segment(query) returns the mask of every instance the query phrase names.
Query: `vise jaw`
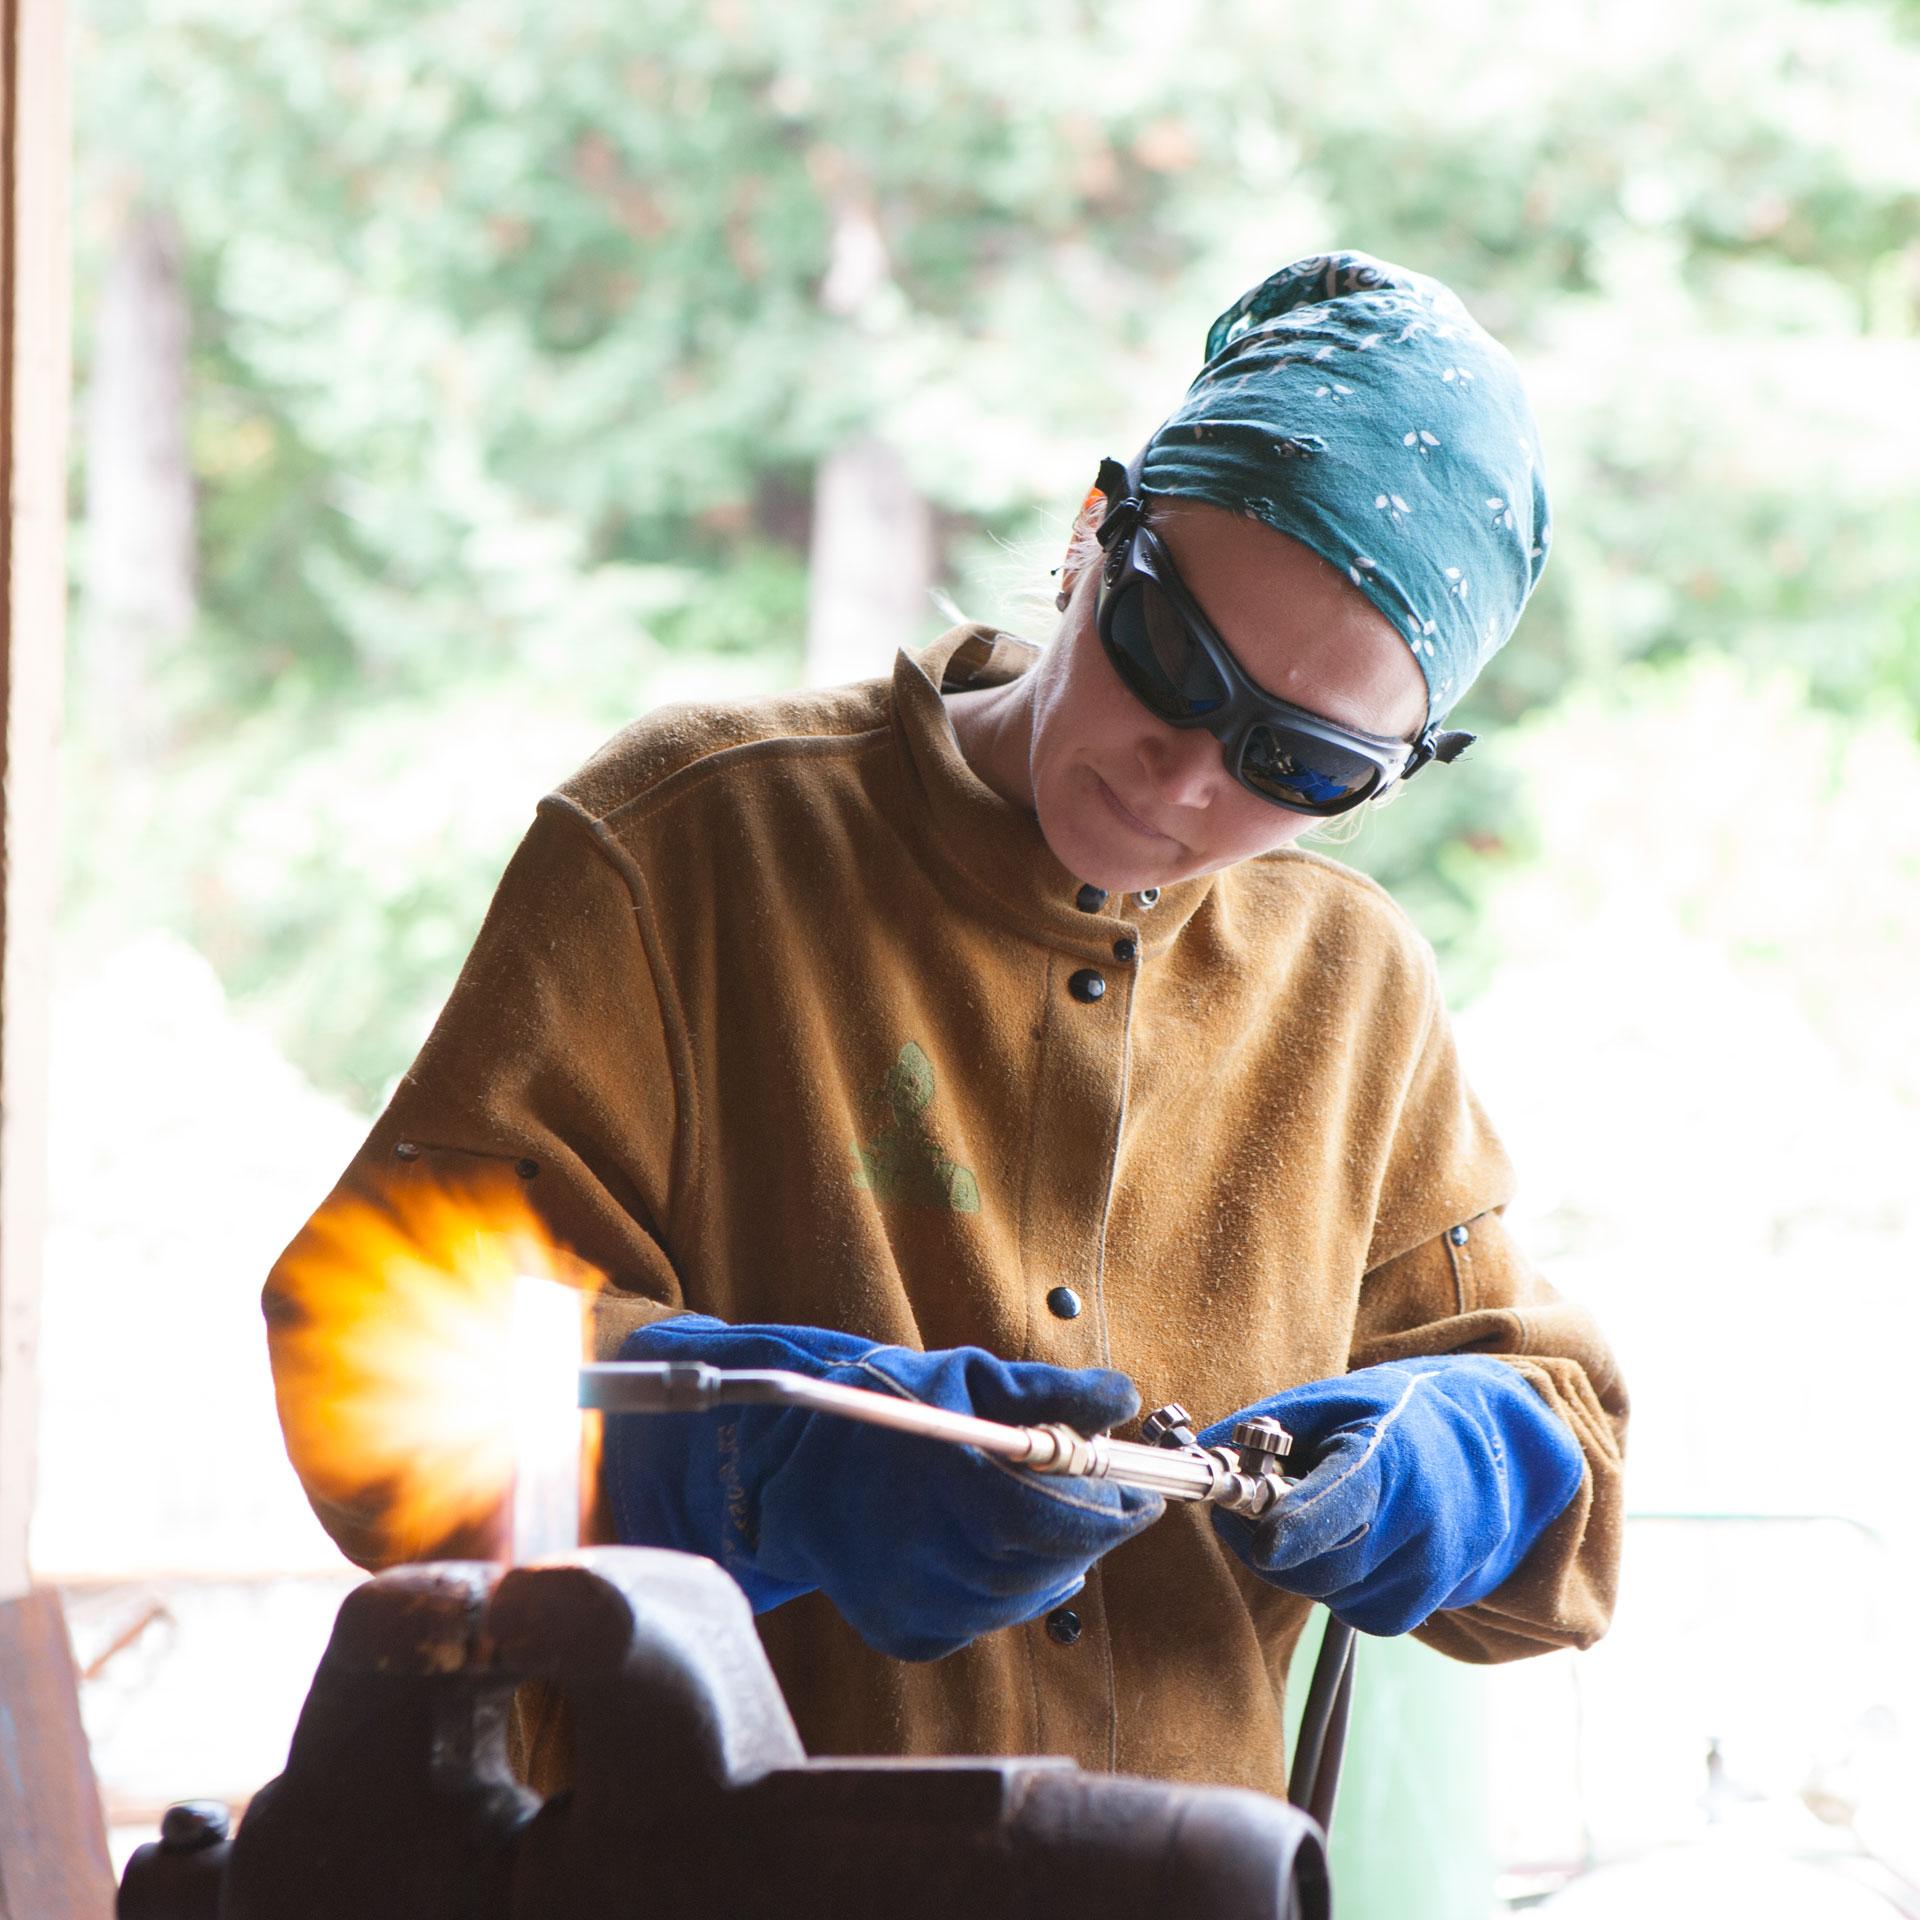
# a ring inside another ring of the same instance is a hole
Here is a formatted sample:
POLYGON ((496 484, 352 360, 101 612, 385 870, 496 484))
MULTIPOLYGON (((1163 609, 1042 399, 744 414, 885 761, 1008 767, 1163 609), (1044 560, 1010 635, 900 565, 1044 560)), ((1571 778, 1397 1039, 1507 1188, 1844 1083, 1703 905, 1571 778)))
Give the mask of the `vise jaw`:
POLYGON ((1162 1920, 1171 1911, 1224 1920, 1326 1920, 1329 1906, 1322 1835, 1306 1814, 1258 1793, 1089 1774, 1060 1759, 807 1760, 737 1585, 708 1560, 649 1548, 599 1548, 508 1571, 478 1562, 407 1566, 379 1574, 346 1598, 299 1721, 285 1771, 256 1794, 234 1838, 201 1808, 131 1858, 121 1885, 118 1920, 829 1920, 1162 1920), (556 1686, 573 1712, 574 1785, 543 1802, 514 1780, 506 1749, 512 1693, 527 1679, 556 1686))

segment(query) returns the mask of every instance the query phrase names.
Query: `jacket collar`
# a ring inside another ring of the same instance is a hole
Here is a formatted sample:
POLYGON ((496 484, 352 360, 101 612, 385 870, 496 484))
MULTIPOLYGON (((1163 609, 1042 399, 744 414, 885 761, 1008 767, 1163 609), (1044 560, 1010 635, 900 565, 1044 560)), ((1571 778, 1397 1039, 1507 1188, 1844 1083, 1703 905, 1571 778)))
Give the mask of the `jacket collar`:
POLYGON ((961 753, 941 692, 1004 684, 1026 671, 1039 659, 1039 648, 982 624, 970 623, 950 630, 918 653, 899 652, 893 674, 893 724, 906 769, 925 805, 915 812, 924 825, 928 858, 954 876, 976 905, 1020 931, 1091 959, 1113 959, 1112 942, 1124 932, 1136 938, 1145 957, 1167 948, 1211 894, 1216 876, 1209 875, 1165 887, 1150 907, 1140 895, 1111 895, 1092 913, 1076 905, 1083 883, 1056 859, 1031 815, 1005 801, 976 775, 961 753))

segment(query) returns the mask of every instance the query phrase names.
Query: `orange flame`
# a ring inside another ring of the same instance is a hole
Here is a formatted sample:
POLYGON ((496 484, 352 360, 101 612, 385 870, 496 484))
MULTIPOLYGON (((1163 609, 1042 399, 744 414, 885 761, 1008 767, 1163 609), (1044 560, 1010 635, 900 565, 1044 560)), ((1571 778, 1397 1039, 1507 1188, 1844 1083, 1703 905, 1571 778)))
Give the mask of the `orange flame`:
POLYGON ((518 1467, 515 1412, 534 1394, 573 1397, 572 1379, 528 1383, 525 1331, 529 1294, 563 1285, 582 1299, 605 1282, 600 1272, 553 1242, 517 1181, 503 1171, 455 1188, 413 1171, 377 1198, 339 1192, 316 1214, 276 1268, 273 1347, 277 1394, 290 1457, 315 1500, 346 1508, 377 1536, 380 1561, 415 1558, 477 1534, 501 1551, 518 1467))

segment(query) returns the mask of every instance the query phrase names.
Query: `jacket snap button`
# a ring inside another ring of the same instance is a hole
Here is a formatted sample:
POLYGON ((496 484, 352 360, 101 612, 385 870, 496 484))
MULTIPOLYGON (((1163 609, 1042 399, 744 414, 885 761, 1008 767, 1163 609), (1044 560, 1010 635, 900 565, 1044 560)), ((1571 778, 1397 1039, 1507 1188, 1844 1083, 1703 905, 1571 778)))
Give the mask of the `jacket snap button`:
POLYGON ((1135 895, 1139 907, 1145 910, 1150 910, 1157 906, 1161 896, 1161 890, 1157 888, 1149 888, 1141 891, 1135 895))
POLYGON ((1115 941, 1113 951, 1115 958, 1123 963, 1130 963, 1137 957, 1137 942, 1131 936, 1123 936, 1115 941))
POLYGON ((1077 1612, 1068 1607, 1062 1606, 1054 1610, 1046 1616, 1046 1630, 1054 1641, 1063 1646, 1072 1646, 1081 1636, 1083 1628, 1081 1619, 1077 1612))
POLYGON ((1448 1237, 1451 1243, 1457 1247, 1466 1244, 1470 1237, 1468 1228, 1464 1225, 1456 1225, 1449 1230, 1448 1237))
POLYGON ((1106 989, 1106 984, 1102 975, 1094 969, 1084 968, 1073 973, 1069 978, 1068 987, 1073 997, 1082 1002, 1091 1004, 1102 998, 1106 989))
POLYGON ((1108 897, 1105 891, 1089 883, 1081 886, 1078 891, 1075 903, 1079 910, 1089 914, 1099 912, 1104 906, 1108 897))
POLYGON ((408 1140, 396 1141, 393 1151, 396 1158, 408 1161, 418 1159, 420 1152, 418 1144, 408 1140))
POLYGON ((1047 1293, 1046 1302, 1050 1311, 1057 1317, 1068 1320, 1078 1317, 1082 1309, 1081 1299, 1071 1287, 1056 1286, 1047 1293))

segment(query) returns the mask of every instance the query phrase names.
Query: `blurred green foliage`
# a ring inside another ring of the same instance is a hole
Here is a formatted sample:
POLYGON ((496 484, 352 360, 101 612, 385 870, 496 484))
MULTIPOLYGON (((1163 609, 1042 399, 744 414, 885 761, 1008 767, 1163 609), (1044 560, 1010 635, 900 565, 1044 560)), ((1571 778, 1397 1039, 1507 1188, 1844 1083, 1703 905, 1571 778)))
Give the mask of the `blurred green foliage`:
POLYGON ((1791 666, 1834 712, 1920 715, 1920 458, 1912 402, 1920 319, 1920 56, 1913 13, 1864 0, 1542 4, 1249 9, 1221 1, 662 0, 626 11, 578 1, 80 0, 78 373, 115 220, 134 198, 180 222, 193 315, 191 453, 200 500, 200 620, 152 669, 161 745, 138 794, 97 755, 83 650, 73 683, 70 922, 78 939, 145 917, 184 930, 318 1080, 371 1102, 418 1043, 532 800, 605 732, 680 687, 777 685, 798 672, 811 475, 850 433, 886 433, 941 516, 955 598, 992 618, 983 549, 1057 537, 1101 453, 1129 450, 1180 396, 1213 313, 1285 258, 1351 244, 1450 278, 1534 378, 1556 487, 1556 559, 1526 624, 1460 712, 1488 743, 1452 773, 1426 776, 1347 853, 1407 900, 1466 992, 1487 963, 1480 899, 1530 848, 1524 783, 1496 749, 1503 728, 1619 673, 1715 651, 1791 666), (850 315, 826 296, 839 214, 871 216, 886 268, 850 315))

